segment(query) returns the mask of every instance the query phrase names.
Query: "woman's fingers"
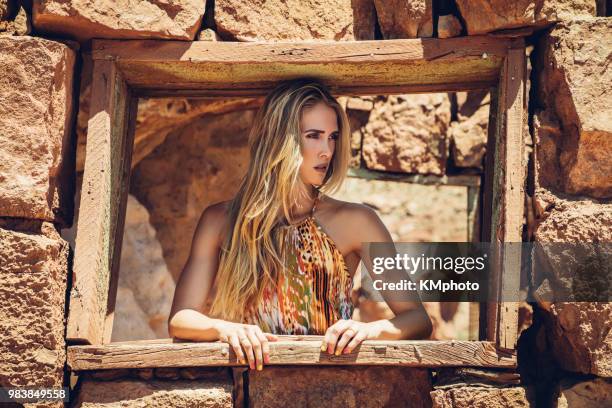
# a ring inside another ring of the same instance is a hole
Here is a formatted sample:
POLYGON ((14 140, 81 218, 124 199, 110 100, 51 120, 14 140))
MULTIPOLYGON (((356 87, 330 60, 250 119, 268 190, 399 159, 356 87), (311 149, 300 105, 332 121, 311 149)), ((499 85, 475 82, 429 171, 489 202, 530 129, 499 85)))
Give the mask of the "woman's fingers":
POLYGON ((360 343, 364 341, 367 337, 366 333, 362 330, 359 330, 348 344, 344 350, 344 354, 352 352, 360 343))
POLYGON ((339 355, 343 352, 344 348, 349 342, 356 334, 356 330, 349 326, 345 330, 342 334, 336 346, 336 350, 335 355, 339 355))
POLYGON ((348 320, 339 320, 327 329, 324 339, 324 343, 327 347, 327 351, 329 354, 333 354, 340 336, 341 336, 344 331, 350 324, 348 320))
POLYGON ((245 352, 246 356, 248 360, 250 369, 254 369, 255 367, 255 358, 253 350, 253 347, 246 333, 242 331, 239 335, 239 340, 245 352))
POLYGON ((270 359, 269 354, 270 351, 267 337, 264 334, 258 326, 255 330, 255 333, 259 340, 261 344, 263 357, 263 362, 268 365, 270 359))
POLYGON ((229 337, 228 342, 234 351, 236 355, 238 360, 241 364, 245 364, 246 360, 239 340, 237 334, 234 334, 229 337))
POLYGON ((255 362, 257 370, 262 370, 263 366, 263 361, 262 346, 260 341, 254 330, 250 329, 251 330, 247 330, 246 334, 252 346, 252 350, 255 358, 255 362))
POLYGON ((268 332, 264 333, 264 334, 268 340, 269 341, 277 341, 280 339, 277 336, 271 333, 266 333, 268 332))

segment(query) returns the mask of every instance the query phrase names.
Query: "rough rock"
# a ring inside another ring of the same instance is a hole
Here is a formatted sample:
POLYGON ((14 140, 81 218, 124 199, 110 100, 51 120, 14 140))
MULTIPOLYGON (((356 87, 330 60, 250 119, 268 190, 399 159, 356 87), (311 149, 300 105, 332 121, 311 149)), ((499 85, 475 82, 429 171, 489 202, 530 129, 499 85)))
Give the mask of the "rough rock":
POLYGON ((105 369, 107 370, 90 371, 82 373, 81 374, 82 379, 83 378, 106 381, 110 381, 125 378, 133 375, 132 370, 128 369, 105 369))
POLYGON ((488 387, 506 387, 521 384, 521 377, 519 373, 513 370, 501 370, 489 368, 473 367, 459 366, 461 367, 440 367, 436 369, 435 389, 438 390, 471 386, 488 387))
POLYGON ((351 131, 350 146, 351 144, 351 158, 349 164, 351 168, 360 168, 362 159, 362 142, 363 128, 367 123, 369 119, 371 109, 373 108, 373 100, 362 97, 363 98, 353 98, 347 99, 346 112, 349 120, 349 124, 351 131))
POLYGON ((462 30, 462 26, 460 21, 453 15, 443 15, 438 17, 438 38, 450 38, 459 36, 462 30))
MULTIPOLYGON (((172 275, 168 271, 155 230, 151 225, 147 209, 129 194, 127 206, 122 248, 119 279, 119 289, 125 289, 128 297, 132 293, 137 306, 144 314, 144 328, 152 331, 155 338, 168 338, 167 322, 172 302, 175 285, 172 275)), ((129 324, 136 318, 127 310, 116 309, 115 324, 119 324, 123 321, 129 324)), ((141 337, 139 332, 121 333, 113 330, 113 342, 116 334, 125 340, 136 340, 152 337, 141 337)), ((117 295, 118 302, 121 293, 117 295)), ((147 330, 142 335, 149 334, 147 330)))
POLYGON ((148 381, 152 379, 154 376, 154 369, 152 368, 144 368, 146 369, 142 369, 132 370, 133 375, 137 378, 148 381))
POLYGON ((369 112, 373 109, 374 105, 374 96, 361 96, 359 97, 350 97, 346 99, 346 107, 347 111, 360 111, 369 112))
POLYGON ((518 328, 518 337, 520 337, 521 333, 528 329, 528 328, 532 326, 533 322, 534 308, 531 304, 525 301, 521 301, 519 305, 518 328))
POLYGON ((450 142, 451 149, 451 153, 454 163, 458 167, 476 167, 481 168, 486 150, 489 117, 490 99, 490 95, 488 91, 456 92, 458 110, 457 115, 457 120, 452 122, 448 132, 448 138, 450 142))
POLYGON ((111 341, 116 342, 135 340, 148 340, 158 338, 148 323, 148 317, 137 302, 134 292, 130 289, 125 287, 117 287, 115 310, 114 316, 111 341))
POLYGON ((263 102, 263 98, 253 98, 241 99, 233 98, 213 100, 194 100, 170 98, 161 98, 157 99, 144 99, 139 102, 139 114, 137 118, 132 168, 167 138, 171 131, 187 124, 197 118, 208 114, 212 115, 230 112, 243 111, 258 108, 263 102))
POLYGON ((594 200, 560 197, 542 189, 537 189, 535 196, 537 215, 539 219, 534 239, 539 242, 612 242, 612 204, 594 200))
POLYGON ((538 213, 537 225, 534 236, 536 242, 532 249, 534 261, 532 265, 531 282, 536 291, 536 297, 543 307, 548 308, 544 302, 605 301, 610 298, 610 289, 612 282, 612 272, 609 267, 612 262, 612 230, 609 226, 612 222, 612 204, 601 203, 591 200, 564 199, 539 189, 536 193, 536 209, 538 213))
POLYGON ((213 30, 209 28, 205 29, 204 29, 198 33, 197 38, 198 41, 221 41, 221 39, 217 33, 213 30))
POLYGON ((333 196, 339 199, 364 204, 376 211, 382 221, 386 226, 394 242, 464 242, 468 236, 467 224, 465 220, 467 216, 466 204, 467 200, 466 188, 459 186, 443 186, 438 188, 414 183, 400 183, 392 181, 370 180, 350 177, 345 182, 340 191, 333 196))
POLYGON ((0 4, 0 36, 23 36, 31 34, 31 17, 26 11, 24 7, 20 6, 17 14, 12 19, 8 13, 6 16, 6 21, 3 21, 2 14, 2 7, 0 4))
POLYGON ((260 371, 249 371, 249 406, 256 408, 261 407, 307 407, 330 406, 357 407, 404 407, 409 400, 411 407, 428 407, 431 403, 427 391, 431 389, 430 375, 428 369, 391 367, 279 367, 269 366, 260 371))
MULTIPOLYGON (((565 176, 561 169, 560 160, 560 149, 562 149, 566 138, 561 133, 561 125, 551 112, 541 111, 533 116, 534 161, 535 173, 535 181, 539 187, 562 191, 566 180, 565 176)), ((577 150, 571 146, 565 149, 570 152, 577 150)))
POLYGON ((612 50, 612 39, 609 34, 612 29, 612 20, 604 18, 559 23, 548 35, 543 36, 539 43, 535 66, 538 73, 537 92, 538 105, 544 108, 537 113, 534 123, 536 143, 536 180, 541 186, 572 194, 582 194, 600 198, 612 198, 612 163, 609 159, 612 151, 612 90, 603 84, 612 83, 612 72, 609 68, 612 50))
POLYGON ((4 20, 9 18, 9 17, 12 13, 13 9, 16 5, 16 1, 12 0, 0 0, 0 21, 4 20))
POLYGON ((593 374, 603 377, 612 377, 612 303, 594 302, 557 302, 550 305, 549 316, 547 323, 548 331, 547 335, 552 339, 552 349, 557 361, 561 367, 567 370, 587 374, 593 374))
POLYGON ((375 6, 373 0, 351 0, 351 5, 353 12, 353 24, 354 40, 375 40, 375 27, 377 23, 377 18, 375 6))
POLYGON ((159 368, 155 368, 154 372, 156 378, 172 380, 178 380, 180 377, 179 369, 175 367, 157 367, 159 368))
POLYGON ((433 403, 432 408, 507 408, 530 407, 534 406, 530 401, 528 389, 521 387, 510 387, 506 388, 488 387, 472 387, 467 386, 447 389, 438 389, 431 392, 431 396, 433 403))
POLYGON ((560 386, 559 396, 556 402, 555 408, 599 408, 612 405, 612 380, 601 378, 595 378, 593 379, 579 382, 571 381, 563 381, 560 386))
POLYGON ((77 145, 76 148, 76 167, 77 173, 83 172, 86 153, 87 130, 88 126, 89 114, 91 95, 91 87, 93 64, 91 53, 81 52, 81 69, 78 74, 80 78, 79 103, 76 124, 77 145))
POLYGON ((369 121, 364 128, 363 143, 363 157, 368 168, 376 170, 427 174, 428 173, 440 175, 445 173, 448 146, 447 145, 446 132, 450 122, 450 103, 447 94, 420 94, 387 96, 378 98, 370 115, 369 121))
POLYGON ((526 26, 534 26, 538 27, 558 21, 575 19, 596 16, 596 0, 518 0, 510 2, 502 0, 457 0, 456 3, 463 18, 469 35, 482 34, 503 29, 508 29, 526 26))
MULTIPOLYGON (((566 302, 558 301, 546 306, 548 334, 554 346, 552 350, 560 366, 567 370, 604 376, 612 376, 612 304, 591 302, 566 302)), ((539 221, 534 237, 546 249, 546 243, 572 243, 585 245, 593 242, 607 243, 612 242, 612 204, 597 202, 593 200, 578 200, 558 197, 539 189, 536 193, 536 205, 539 221)), ((556 298, 563 300, 557 293, 564 294, 564 284, 567 284, 569 272, 578 277, 574 271, 583 265, 583 262, 573 260, 555 246, 549 245, 547 264, 552 266, 549 276, 541 276, 536 268, 534 275, 538 285, 545 277, 553 289, 553 302, 556 298)), ((609 265, 604 264, 588 270, 592 278, 609 275, 609 265)))
POLYGON ((0 37, 0 44, 0 152, 0 216, 20 217, 67 223, 71 217, 72 207, 72 189, 70 160, 73 141, 71 139, 73 71, 75 52, 64 44, 39 38, 25 37, 0 37))
POLYGON ((433 33, 432 4, 432 0, 374 0, 379 24, 382 32, 385 39, 413 38, 432 37, 433 33))
POLYGON ((212 379, 210 380, 228 379, 232 379, 232 368, 228 367, 186 367, 179 370, 181 378, 191 380, 212 379))
POLYGON ((145 38, 158 39, 193 40, 200 27, 205 8, 206 0, 177 0, 169 2, 165 0, 107 1, 79 0, 34 0, 33 5, 33 23, 37 31, 69 36, 80 41, 85 41, 92 38, 133 39, 145 38))
POLYGON ((164 143, 160 145, 135 168, 132 177, 132 194, 149 210, 151 223, 154 227, 161 244, 168 269, 174 278, 178 277, 188 256, 194 229, 202 212, 208 205, 232 198, 235 194, 248 163, 248 153, 247 138, 255 112, 250 110, 219 115, 208 115, 172 132, 164 143))
POLYGON ((372 17, 359 8, 359 13, 353 13, 352 0, 334 0, 323 2, 315 0, 307 0, 303 1, 293 0, 286 1, 276 0, 262 2, 255 0, 215 0, 215 21, 218 32, 222 37, 240 41, 253 41, 324 40, 346 41, 357 39, 373 39, 374 26, 372 17), (356 37, 355 33, 362 37, 356 37))
MULTIPOLYGON (((134 144, 131 164, 133 168, 147 155, 159 145, 164 142, 170 132, 202 116, 208 114, 218 114, 238 110, 257 108, 263 103, 263 98, 232 98, 208 100, 204 99, 164 98, 140 98, 139 102, 134 139, 134 144)), ((84 56, 81 77, 81 88, 79 110, 77 121, 77 143, 76 165, 77 171, 83 171, 86 154, 87 130, 87 124, 89 117, 89 104, 91 96, 91 78, 92 72, 91 57, 84 56)))
POLYGON ((114 408, 130 406, 141 407, 187 408, 192 407, 228 408, 232 407, 232 385, 230 381, 169 381, 153 380, 149 381, 129 380, 114 381, 110 382, 86 380, 82 383, 73 406, 77 408, 114 408))
POLYGON ((0 387, 59 387, 62 383, 65 358, 64 329, 64 316, 66 293, 66 279, 68 272, 68 245, 61 238, 51 223, 46 222, 9 219, 0 219, 0 310, 0 338, 0 387))

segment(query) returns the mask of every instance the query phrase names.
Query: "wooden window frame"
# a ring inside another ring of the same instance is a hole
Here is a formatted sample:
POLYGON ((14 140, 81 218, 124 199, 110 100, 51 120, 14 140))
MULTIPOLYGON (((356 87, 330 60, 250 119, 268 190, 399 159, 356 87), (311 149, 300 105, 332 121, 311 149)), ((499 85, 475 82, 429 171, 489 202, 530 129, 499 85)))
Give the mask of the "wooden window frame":
MULTIPOLYGON (((450 39, 413 39, 347 42, 294 42, 288 43, 190 42, 143 40, 94 40, 92 44, 93 76, 86 151, 67 325, 68 363, 72 370, 201 365, 238 365, 235 356, 227 344, 173 342, 168 340, 110 343, 115 303, 138 98, 156 96, 211 97, 248 97, 264 95, 280 80, 304 76, 317 77, 327 84, 336 95, 350 95, 447 92, 488 88, 492 90, 482 215, 481 239, 485 242, 520 242, 523 217, 524 189, 523 134, 525 126, 525 83, 526 63, 524 39, 489 36, 470 36, 450 39)), ((473 366, 516 368, 518 302, 490 302, 482 305, 486 318, 481 320, 481 341, 365 341, 360 348, 345 356, 329 356, 320 353, 317 336, 283 336, 283 341, 271 345, 272 364, 337 364, 398 365, 432 367, 467 365, 473 366)), ((520 253, 506 251, 492 262, 494 273, 492 288, 496 293, 519 293, 520 253)))

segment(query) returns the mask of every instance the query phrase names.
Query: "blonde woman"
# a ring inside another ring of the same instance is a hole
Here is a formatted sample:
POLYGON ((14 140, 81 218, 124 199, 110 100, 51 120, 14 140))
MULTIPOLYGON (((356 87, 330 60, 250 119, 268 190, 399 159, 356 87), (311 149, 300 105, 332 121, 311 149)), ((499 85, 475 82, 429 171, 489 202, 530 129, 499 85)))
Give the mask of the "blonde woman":
POLYGON ((221 341, 229 343, 241 363, 260 370, 269 360, 269 342, 278 340, 278 334, 309 334, 324 335, 321 351, 338 354, 351 352, 365 339, 404 339, 429 337, 432 324, 420 302, 388 302, 395 318, 365 323, 351 319, 353 308, 351 301, 352 278, 362 257, 362 242, 391 242, 390 234, 374 211, 363 205, 341 201, 328 196, 341 186, 348 168, 350 131, 346 114, 325 86, 314 80, 302 79, 283 82, 268 95, 257 115, 249 136, 250 164, 236 195, 232 200, 211 205, 203 211, 195 231, 190 254, 177 285, 169 321, 169 332, 172 337, 197 341, 221 341), (204 314, 206 300, 215 288, 211 309, 204 314))

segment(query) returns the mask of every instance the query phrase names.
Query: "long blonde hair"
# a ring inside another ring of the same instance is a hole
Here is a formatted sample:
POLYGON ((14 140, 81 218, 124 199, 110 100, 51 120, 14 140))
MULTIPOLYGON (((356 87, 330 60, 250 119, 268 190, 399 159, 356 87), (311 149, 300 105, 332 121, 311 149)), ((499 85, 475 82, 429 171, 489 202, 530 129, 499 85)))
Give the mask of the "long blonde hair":
POLYGON ((275 284, 277 277, 282 271, 284 262, 282 249, 287 225, 278 218, 281 207, 286 220, 292 221, 290 210, 297 200, 299 169, 302 162, 300 121, 303 110, 321 101, 335 110, 338 118, 339 136, 336 141, 336 148, 323 183, 317 190, 329 194, 338 190, 346 177, 350 155, 350 132, 348 119, 342 107, 323 84, 313 79, 300 79, 283 82, 268 94, 262 106, 255 117, 249 136, 250 160, 248 170, 235 197, 228 206, 228 221, 229 229, 222 247, 216 281, 217 291, 210 310, 211 315, 234 321, 242 321, 247 310, 256 305, 262 300, 263 290, 266 284, 275 284))

